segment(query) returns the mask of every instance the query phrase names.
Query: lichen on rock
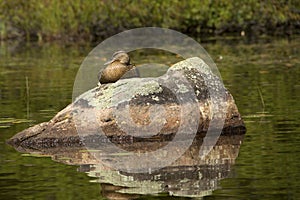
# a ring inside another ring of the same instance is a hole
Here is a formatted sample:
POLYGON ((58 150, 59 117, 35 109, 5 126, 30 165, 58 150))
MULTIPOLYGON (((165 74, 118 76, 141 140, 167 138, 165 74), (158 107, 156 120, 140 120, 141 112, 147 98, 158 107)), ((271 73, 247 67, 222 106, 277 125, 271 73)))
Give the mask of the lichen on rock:
POLYGON ((192 122, 197 122, 198 131, 199 133, 207 131, 212 116, 219 118, 225 117, 223 133, 239 130, 234 133, 245 133, 245 127, 232 96, 224 86, 219 77, 214 74, 207 64, 200 58, 194 57, 179 62, 170 67, 166 74, 160 77, 154 78, 139 78, 123 79, 111 84, 100 85, 92 89, 77 97, 75 101, 60 112, 51 120, 35 127, 28 128, 14 136, 10 141, 13 145, 42 146, 46 144, 50 146, 61 144, 65 142, 78 143, 87 140, 95 141, 104 139, 98 135, 97 131, 101 130, 107 137, 130 138, 130 132, 124 132, 122 125, 130 125, 130 129, 135 136, 142 136, 154 130, 158 132, 152 137, 166 137, 170 139, 175 134, 179 127, 192 122), (189 123, 181 113, 185 113, 186 117, 199 116, 191 119, 189 123), (79 135, 77 130, 81 130, 83 134, 79 135), (134 118, 129 122, 127 118, 134 118), (198 113, 198 115, 191 115, 194 113, 198 113), (120 118, 116 117, 121 114, 120 118), (160 112, 163 108, 164 112, 160 112), (150 113, 154 111, 158 113, 150 113), (158 131, 157 127, 161 127, 158 131))

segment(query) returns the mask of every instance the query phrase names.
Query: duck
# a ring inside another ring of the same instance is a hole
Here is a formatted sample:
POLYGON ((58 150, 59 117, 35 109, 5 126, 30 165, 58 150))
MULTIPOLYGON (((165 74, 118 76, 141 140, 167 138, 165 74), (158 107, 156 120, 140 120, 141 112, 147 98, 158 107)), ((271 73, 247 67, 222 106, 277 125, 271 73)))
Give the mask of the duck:
POLYGON ((114 83, 115 82, 121 78, 124 74, 135 67, 135 65, 131 64, 129 55, 124 51, 118 51, 113 54, 111 59, 103 65, 107 66, 106 67, 98 73, 98 79, 100 84, 114 83))

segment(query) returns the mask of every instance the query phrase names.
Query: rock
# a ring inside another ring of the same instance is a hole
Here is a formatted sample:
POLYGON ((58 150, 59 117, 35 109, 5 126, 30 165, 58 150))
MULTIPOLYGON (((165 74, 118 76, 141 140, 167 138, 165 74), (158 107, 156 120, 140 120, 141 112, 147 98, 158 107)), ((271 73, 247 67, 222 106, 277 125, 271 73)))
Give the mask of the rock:
POLYGON ((221 127, 222 135, 231 134, 244 134, 246 129, 233 98, 229 92, 223 85, 220 79, 212 73, 210 69, 200 58, 194 57, 177 63, 171 67, 165 75, 157 78, 139 78, 123 79, 111 84, 101 85, 90 90, 81 95, 71 104, 61 111, 52 120, 31 127, 17 134, 7 142, 17 148, 51 148, 61 146, 70 146, 97 145, 99 141, 104 141, 108 139, 116 143, 129 142, 141 140, 156 141, 172 140, 178 132, 183 133, 179 136, 185 139, 185 135, 192 131, 196 134, 205 136, 206 132, 211 129, 216 131, 221 127))

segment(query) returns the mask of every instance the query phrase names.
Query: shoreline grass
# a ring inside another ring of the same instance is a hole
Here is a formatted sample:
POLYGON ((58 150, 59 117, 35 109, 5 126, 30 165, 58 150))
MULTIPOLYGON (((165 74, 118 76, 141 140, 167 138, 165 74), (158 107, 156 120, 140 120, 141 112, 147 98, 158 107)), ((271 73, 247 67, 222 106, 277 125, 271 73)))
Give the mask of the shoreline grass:
POLYGON ((125 0, 114 0, 110 1, 104 0, 98 1, 88 0, 84 1, 80 0, 30 0, 26 1, 20 0, 0 0, 0 40, 9 39, 37 40, 40 41, 63 40, 74 41, 79 40, 92 41, 110 36, 124 30, 140 27, 154 26, 174 29, 193 36, 206 35, 212 36, 226 34, 230 33, 238 35, 242 34, 251 35, 253 34, 258 35, 265 34, 269 35, 280 34, 285 35, 300 34, 300 2, 289 0, 284 1, 274 0, 266 0, 262 1, 256 0, 241 1, 229 0, 216 1, 210 0, 173 1, 163 0, 154 1, 146 0, 137 1, 125 0))

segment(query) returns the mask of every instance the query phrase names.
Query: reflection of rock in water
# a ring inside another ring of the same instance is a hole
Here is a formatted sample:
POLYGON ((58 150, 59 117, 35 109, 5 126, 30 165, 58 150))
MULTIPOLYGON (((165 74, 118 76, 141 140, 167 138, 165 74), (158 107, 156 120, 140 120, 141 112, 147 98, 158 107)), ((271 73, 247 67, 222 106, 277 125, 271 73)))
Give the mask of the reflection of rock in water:
MULTIPOLYGON (((102 193, 106 198, 113 199, 133 199, 143 194, 148 194, 169 193, 170 195, 192 197, 199 197, 211 194, 212 191, 218 188, 219 181, 225 178, 229 175, 231 166, 235 163, 244 135, 242 134, 221 136, 211 152, 202 160, 199 156, 199 150, 202 143, 202 137, 197 137, 194 141, 192 145, 182 156, 169 166, 159 170, 146 173, 130 173, 118 171, 107 167, 102 163, 97 154, 102 152, 90 152, 80 147, 64 147, 43 149, 39 152, 42 154, 51 155, 53 160, 71 165, 79 165, 79 171, 87 172, 90 177, 97 177, 96 181, 101 184, 102 193)), ((140 142, 130 144, 138 147, 141 146, 140 142)), ((103 159, 109 159, 109 155, 103 155, 103 159)), ((30 152, 33 150, 27 150, 23 149, 25 151, 30 152)), ((35 154, 38 151, 34 150, 35 154)))
POLYGON ((234 163, 239 151, 240 146, 243 139, 243 135, 235 135, 231 136, 221 136, 211 152, 203 159, 199 159, 199 146, 202 142, 201 138, 197 138, 189 150, 170 166, 164 168, 150 173, 129 173, 112 170, 107 170, 99 165, 94 166, 95 168, 89 172, 89 176, 99 178, 98 182, 102 184, 111 184, 123 187, 109 192, 116 194, 147 194, 168 193, 175 196, 198 197, 209 195, 213 190, 217 189, 219 180, 226 178, 229 174, 230 168, 234 163))
POLYGON ((93 177, 99 177, 98 181, 101 185, 103 194, 107 197, 111 197, 117 195, 124 194, 129 195, 127 194, 135 195, 167 193, 172 196, 193 197, 200 197, 210 195, 218 186, 218 181, 228 176, 229 172, 229 165, 202 165, 204 166, 179 167, 168 167, 151 174, 125 174, 115 171, 100 170, 94 174, 90 173, 89 175, 93 177), (112 190, 105 191, 105 189, 108 184, 118 185, 120 187, 117 187, 112 190))

